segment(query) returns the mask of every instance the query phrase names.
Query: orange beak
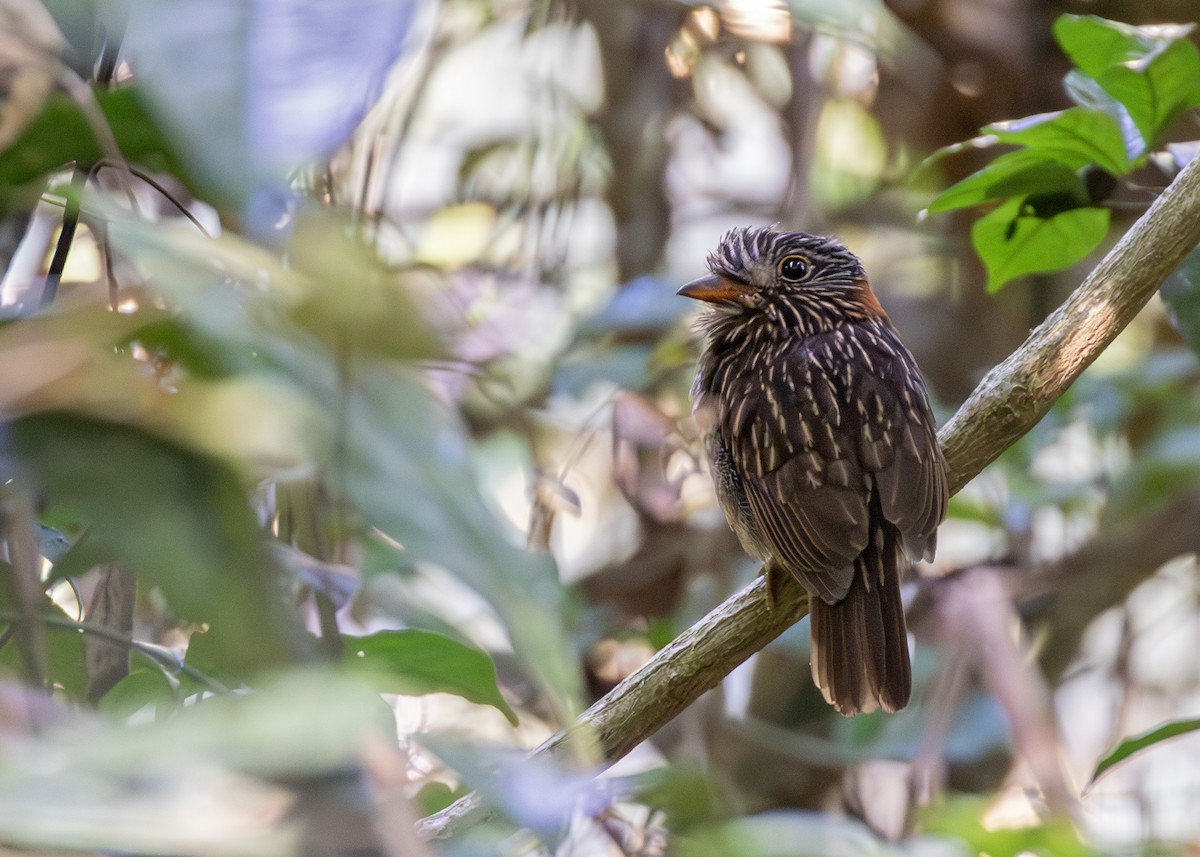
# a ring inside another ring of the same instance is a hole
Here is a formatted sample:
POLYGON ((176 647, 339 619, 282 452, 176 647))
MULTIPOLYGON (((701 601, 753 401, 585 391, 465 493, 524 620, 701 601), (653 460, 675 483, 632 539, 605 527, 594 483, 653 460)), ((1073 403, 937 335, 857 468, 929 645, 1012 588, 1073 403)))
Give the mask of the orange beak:
POLYGON ((753 289, 749 285, 718 274, 711 275, 694 280, 684 285, 677 291, 678 295, 711 303, 731 301, 736 301, 750 294, 753 289))

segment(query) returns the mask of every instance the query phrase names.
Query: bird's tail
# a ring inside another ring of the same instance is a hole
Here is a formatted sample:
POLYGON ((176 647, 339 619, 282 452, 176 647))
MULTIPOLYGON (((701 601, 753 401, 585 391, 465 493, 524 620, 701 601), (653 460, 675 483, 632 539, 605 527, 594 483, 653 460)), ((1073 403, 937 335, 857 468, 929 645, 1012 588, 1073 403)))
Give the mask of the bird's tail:
POLYGON ((899 532, 887 522, 874 527, 868 546, 855 562, 855 575, 846 596, 832 605, 817 597, 810 598, 812 653, 811 664, 813 679, 828 701, 844 716, 868 712, 880 707, 889 713, 904 708, 911 694, 911 671, 903 606, 900 594, 900 580, 907 561, 899 532))

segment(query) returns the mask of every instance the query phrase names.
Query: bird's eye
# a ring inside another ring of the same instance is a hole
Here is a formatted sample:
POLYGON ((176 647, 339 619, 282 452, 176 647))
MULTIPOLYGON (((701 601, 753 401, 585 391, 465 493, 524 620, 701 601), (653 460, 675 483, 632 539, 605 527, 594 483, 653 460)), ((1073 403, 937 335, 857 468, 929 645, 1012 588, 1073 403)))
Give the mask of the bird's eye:
POLYGON ((803 279, 809 273, 809 266, 807 262, 803 257, 796 255, 790 255, 781 260, 778 266, 779 275, 786 281, 797 282, 803 279))

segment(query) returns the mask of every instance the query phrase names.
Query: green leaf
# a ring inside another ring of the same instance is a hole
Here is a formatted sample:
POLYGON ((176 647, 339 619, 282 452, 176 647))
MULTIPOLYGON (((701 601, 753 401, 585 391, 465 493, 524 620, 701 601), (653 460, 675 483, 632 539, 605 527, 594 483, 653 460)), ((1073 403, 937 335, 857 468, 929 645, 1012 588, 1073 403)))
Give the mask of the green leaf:
POLYGON ((215 379, 232 376, 239 369, 249 369, 256 363, 252 348, 239 347, 240 343, 217 340, 196 329, 178 316, 156 316, 148 314, 151 318, 118 343, 116 347, 128 351, 135 343, 153 355, 163 357, 182 370, 195 377, 215 379))
POLYGON ((160 348, 195 371, 210 377, 274 364, 303 378, 324 367, 328 374, 337 374, 329 356, 350 357, 375 356, 398 359, 431 359, 443 353, 406 277, 414 274, 386 269, 366 246, 351 234, 350 224, 333 216, 308 213, 298 218, 286 266, 278 257, 229 232, 213 240, 188 229, 165 230, 110 208, 109 239, 150 273, 172 303, 176 316, 135 331, 128 339, 160 348), (307 332, 315 335, 326 348, 324 352, 305 341, 307 332))
MULTIPOLYGON (((395 746, 395 719, 385 702, 359 678, 332 671, 309 670, 261 680, 253 693, 224 695, 181 707, 168 718, 131 725, 73 717, 61 708, 50 711, 52 728, 32 729, 6 728, 0 763, 0 839, 11 853, 102 853, 174 855, 216 854, 259 855, 359 853, 357 831, 328 833, 342 823, 370 825, 370 804, 360 771, 374 758, 372 748, 395 746), (319 826, 319 844, 306 850, 298 827, 309 818, 319 826), (300 800, 303 819, 291 810, 300 800)), ((47 721, 43 705, 31 712, 37 723, 47 721)), ((5 688, 9 698, 24 701, 12 688, 5 688)))
POLYGON ((1075 107, 1062 111, 995 123, 983 129, 1003 142, 1027 146, 1039 156, 1057 161, 1075 170, 1090 163, 1095 164, 1115 175, 1121 175, 1129 171, 1129 160, 1120 126, 1109 116, 1102 112, 1082 107, 1075 107))
POLYGON ((1139 735, 1128 738, 1122 741, 1098 762, 1089 785, 1094 784, 1102 775, 1113 767, 1139 752, 1169 739, 1200 730, 1200 718, 1167 722, 1139 735))
POLYGON ((1200 104, 1200 51, 1189 41, 1181 41, 1170 45, 1143 64, 1132 66, 1115 66, 1100 76, 1099 82, 1106 92, 1125 105, 1148 146, 1153 146, 1172 122, 1185 111, 1200 104))
POLYGON ((452 789, 447 785, 439 781, 430 781, 421 787, 414 799, 416 805, 422 817, 431 815, 449 807, 452 803, 466 794, 467 790, 460 785, 458 789, 452 789))
POLYGON ((444 635, 422 630, 410 629, 398 631, 385 631, 362 637, 345 637, 346 663, 352 668, 369 674, 375 687, 385 693, 417 695, 439 692, 455 694, 473 702, 494 707, 503 713, 510 723, 517 725, 517 717, 499 692, 494 664, 486 653, 444 635))
POLYGON ((577 713, 581 690, 577 661, 563 623, 570 607, 551 558, 518 548, 483 502, 468 464, 465 431, 452 414, 438 403, 411 373, 363 367, 342 399, 347 429, 347 449, 342 488, 368 521, 403 545, 411 559, 431 561, 453 572, 490 602, 506 625, 521 660, 530 667, 559 708, 559 716, 570 717, 577 713))
POLYGON ((124 754, 169 762, 183 758, 205 760, 211 764, 226 765, 254 775, 283 778, 325 774, 346 769, 360 761, 364 737, 394 735, 395 718, 382 699, 359 677, 330 670, 311 668, 266 675, 257 682, 254 693, 215 695, 182 708, 174 716, 149 726, 119 730, 110 747, 97 747, 94 755, 119 760, 124 754))
POLYGON ((306 291, 305 299, 294 308, 294 318, 337 351, 352 348, 356 354, 369 354, 398 359, 430 359, 444 356, 422 310, 400 272, 385 269, 374 252, 350 230, 349 225, 328 213, 305 212, 296 222, 288 264, 308 277, 311 285, 306 291))
MULTIPOLYGON (((74 162, 89 166, 104 157, 90 127, 75 102, 63 93, 51 97, 43 110, 10 147, 0 155, 0 190, 21 187, 40 180, 48 173, 74 162)), ((115 136, 118 147, 126 159, 154 170, 165 170, 184 177, 175 155, 156 125, 142 109, 135 86, 128 86, 94 93, 98 104, 115 136)))
POLYGON ((987 200, 1031 194, 1062 193, 1078 200, 1079 205, 1087 204, 1087 192, 1083 181, 1073 169, 1057 161, 1044 159, 1039 153, 1028 150, 1021 150, 1001 155, 985 167, 949 187, 936 197, 927 208, 928 213, 938 213, 976 205, 987 200))
POLYGON ((1127 157, 1132 165, 1141 162, 1147 150, 1147 144, 1131 117, 1127 108, 1104 90, 1097 81, 1076 69, 1072 69, 1064 77, 1064 87, 1072 101, 1082 107, 1106 114, 1120 129, 1127 157))
POLYGON ((637 778, 637 794, 638 800, 667 813, 673 834, 684 835, 697 826, 726 817, 731 813, 727 797, 718 791, 713 777, 695 761, 681 760, 648 771, 637 778))
POLYGON ((1097 79, 1107 70, 1116 65, 1139 62, 1165 45, 1188 36, 1195 25, 1181 25, 1171 26, 1155 25, 1139 27, 1091 15, 1064 14, 1055 21, 1052 29, 1056 40, 1072 63, 1088 76, 1097 79))
POLYGON ((170 681, 161 669, 154 667, 142 667, 133 670, 111 688, 99 701, 99 709, 102 714, 115 721, 124 721, 143 709, 151 706, 157 708, 174 703, 176 698, 175 692, 170 681))
POLYGON ((1014 198, 978 220, 972 228, 972 241, 987 270, 987 288, 992 293, 1009 281, 1025 274, 1058 271, 1066 268, 1084 258, 1102 242, 1107 232, 1110 212, 1102 208, 1076 208, 1045 218, 1032 214, 1025 198, 1014 198))
POLYGON ((254 668, 288 660, 298 644, 298 627, 276 584, 276 570, 242 485, 230 469, 211 458, 195 454, 129 426, 56 412, 25 417, 8 424, 8 440, 20 471, 43 492, 49 502, 88 525, 87 541, 97 556, 129 565, 146 583, 160 587, 174 610, 189 619, 210 621, 223 658, 231 667, 254 668))
MULTIPOLYGON (((43 632, 45 647, 45 662, 46 678, 49 684, 61 689, 68 699, 83 701, 86 696, 87 675, 85 671, 83 634, 78 630, 45 624, 43 632)), ((21 678, 24 672, 24 662, 17 644, 11 642, 0 650, 0 674, 21 678)), ((8 625, 7 621, 0 620, 0 630, 8 625)))
POLYGON ((1054 35, 1066 54, 1082 73, 1097 81, 1101 88, 1126 108, 1148 146, 1152 146, 1171 121, 1183 111, 1200 104, 1200 53, 1188 39, 1195 25, 1153 25, 1137 27, 1092 16, 1063 15, 1054 24, 1054 35))
POLYGON ((110 559, 109 553, 104 547, 89 539, 86 531, 54 560, 48 579, 50 583, 81 577, 92 569, 110 559))
POLYGON ((970 853, 986 855, 990 857, 1018 857, 1023 854, 1052 855, 1056 857, 1089 857, 1095 853, 1092 848, 1081 840, 1069 818, 1055 818, 1033 827, 1014 828, 986 826, 981 821, 993 800, 985 796, 953 797, 928 807, 921 814, 921 828, 926 833, 941 836, 953 836, 967 843, 970 853))
MULTIPOLYGON (((778 809, 758 814, 738 816, 730 819, 692 827, 678 837, 672 836, 671 854, 675 857, 806 857, 821 855, 842 855, 858 857, 899 857, 904 849, 886 843, 864 824, 856 819, 818 812, 793 809, 778 809)), ((962 852, 948 846, 944 853, 949 857, 963 857, 962 852)))
MULTIPOLYGON (((87 681, 85 666, 83 633, 77 629, 54 624, 42 624, 42 632, 45 648, 45 662, 46 678, 49 683, 59 687, 72 700, 84 700, 87 681)), ((24 662, 19 646, 12 640, 0 647, 0 674, 22 677, 24 670, 24 662)), ((11 586, 0 584, 0 611, 5 615, 0 621, 0 631, 10 627, 10 623, 22 614, 11 586)), ((72 619, 47 594, 41 593, 37 609, 43 614, 64 620, 72 619)), ((0 559, 0 575, 7 581, 11 576, 11 565, 0 559)))
MULTIPOLYGON (((335 356, 321 341, 333 339, 331 330, 304 329, 313 289, 328 288, 320 264, 309 258, 311 277, 282 266, 278 259, 246 242, 204 239, 189 231, 172 231, 113 216, 108 235, 156 279, 182 321, 213 342, 229 344, 234 351, 254 351, 258 371, 282 380, 312 404, 328 411, 335 402, 337 417, 307 425, 310 451, 328 470, 333 488, 357 508, 364 520, 404 547, 407 562, 428 561, 455 574, 489 601, 509 630, 516 651, 568 720, 577 712, 583 684, 564 623, 569 604, 551 558, 519 548, 515 528, 504 526, 484 503, 469 462, 466 428, 421 384, 416 373, 378 364, 355 348, 359 331, 367 341, 375 335, 370 330, 345 328, 347 349, 335 356)), ((420 321, 415 316, 404 320, 389 355, 426 353, 420 336, 401 342, 420 321)))

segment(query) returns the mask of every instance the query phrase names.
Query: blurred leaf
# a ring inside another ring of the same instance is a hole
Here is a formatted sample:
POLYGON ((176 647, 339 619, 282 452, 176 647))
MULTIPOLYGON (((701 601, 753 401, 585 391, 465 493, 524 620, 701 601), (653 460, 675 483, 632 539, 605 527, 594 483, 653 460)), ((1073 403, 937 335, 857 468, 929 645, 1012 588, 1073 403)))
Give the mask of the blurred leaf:
POLYGON ((64 37, 40 0, 5 0, 0 28, 0 77, 5 81, 0 97, 0 151, 6 148, 40 109, 57 84, 59 72, 58 58, 65 47, 64 37))
MULTIPOLYGON (((739 818, 719 824, 692 830, 674 842, 672 852, 683 857, 826 857, 834 854, 847 857, 899 857, 902 851, 878 838, 861 822, 815 812, 791 810, 777 810, 739 818)), ((961 857, 957 852, 949 852, 956 857, 961 857)))
POLYGON ((422 817, 431 815, 445 809, 458 799, 464 796, 467 792, 464 788, 452 789, 444 783, 439 781, 431 781, 421 787, 414 800, 422 817))
POLYGON ((254 693, 214 697, 181 708, 168 719, 136 726, 78 720, 60 729, 18 740, 7 739, 0 761, 0 842, 34 846, 135 854, 289 855, 299 853, 294 818, 287 814, 295 805, 296 792, 275 784, 311 780, 357 782, 364 747, 394 740, 394 719, 385 703, 362 680, 334 672, 313 670, 274 676, 260 682, 254 693))
POLYGON ((99 709, 102 714, 118 722, 123 722, 147 707, 158 709, 163 706, 173 704, 176 699, 176 694, 170 680, 162 670, 154 667, 142 667, 133 670, 106 692, 99 702, 99 709))
POLYGON ((342 488, 369 521, 405 546, 413 558, 433 561, 458 575, 495 607, 512 636, 514 647, 555 701, 560 717, 574 716, 581 693, 577 660, 563 624, 567 604, 552 561, 545 555, 531 554, 515 546, 484 504, 468 466, 463 429, 411 374, 364 366, 343 398, 348 437, 342 488))
POLYGON ((53 563, 71 547, 71 541, 69 537, 58 530, 40 523, 36 524, 39 540, 39 547, 41 555, 53 563))
POLYGON ((305 386, 333 384, 338 372, 333 360, 377 356, 401 359, 436 358, 442 350, 400 274, 386 270, 362 242, 351 236, 347 220, 309 211, 298 218, 286 265, 278 256, 231 233, 210 239, 189 228, 167 228, 131 219, 120 210, 110 209, 109 240, 143 266, 171 302, 176 317, 137 329, 128 339, 158 346, 208 377, 255 369, 281 369, 305 386), (317 342, 307 341, 306 333, 316 336, 317 342))
POLYGON ((618 288, 609 301, 599 312, 581 319, 576 328, 579 338, 608 336, 615 334, 625 337, 655 336, 676 323, 693 310, 675 294, 675 288, 661 279, 649 275, 636 278, 618 288))
MULTIPOLYGON (((1196 425, 1194 415, 1189 415, 1193 420, 1182 424, 1161 427, 1148 438, 1138 450, 1129 473, 1115 488, 1109 503, 1110 508, 1131 508, 1140 512, 1159 507, 1182 489, 1194 486, 1200 481, 1200 425, 1196 425)), ((1178 390, 1172 390, 1167 396, 1179 396, 1178 390)))
POLYGON ((1161 297, 1167 306, 1174 325, 1194 352, 1200 353, 1200 247, 1191 251, 1177 270, 1167 278, 1160 290, 1161 297))
POLYGON ((685 760, 652 770, 637 777, 637 800, 666 813, 668 825, 673 834, 684 835, 695 827, 728 817, 730 812, 717 788, 713 778, 696 763, 685 760))
POLYGON ((1099 760, 1088 785, 1089 788, 1107 771, 1139 752, 1169 739, 1200 730, 1200 718, 1167 722, 1139 735, 1128 738, 1122 741, 1112 750, 1099 760))
POLYGON ((787 57, 779 45, 756 41, 746 41, 745 46, 745 67, 747 76, 757 92, 767 104, 779 109, 787 105, 792 96, 792 74, 787 57))
POLYGON ((584 395, 589 387, 598 384, 628 389, 638 389, 645 386, 647 378, 652 376, 651 367, 655 348, 649 343, 634 343, 630 344, 577 348, 556 363, 552 386, 555 393, 578 396, 584 395))
POLYGON ((88 524, 88 539, 106 559, 129 565, 147 584, 160 586, 174 610, 186 617, 210 621, 224 661, 234 667, 252 668, 285 661, 295 650, 297 627, 277 588, 276 571, 241 484, 226 467, 131 427, 58 413, 27 416, 10 423, 7 437, 20 470, 49 500, 88 524))
POLYGON ((965 521, 970 521, 996 527, 1003 526, 1002 510, 998 508, 996 504, 981 497, 970 495, 966 497, 962 492, 950 498, 947 517, 965 521))
POLYGON ((655 650, 662 649, 677 637, 680 631, 671 620, 665 617, 658 617, 651 620, 646 631, 646 636, 649 643, 655 650))
POLYGON ((394 721, 389 706, 359 677, 323 669, 306 669, 270 675, 257 683, 254 693, 214 695, 186 708, 161 726, 147 727, 142 734, 130 729, 130 743, 148 753, 160 752, 165 756, 182 753, 232 767, 251 774, 279 778, 336 772, 356 764, 365 735, 394 736, 394 721))
POLYGON ((1195 25, 1152 25, 1137 27, 1092 16, 1063 15, 1054 23, 1054 34, 1066 54, 1083 73, 1096 80, 1105 91, 1126 107, 1148 145, 1153 145, 1168 123, 1185 110, 1200 104, 1200 51, 1187 39, 1195 25))
POLYGON ((473 702, 494 707, 503 713, 510 723, 517 725, 517 717, 499 691, 494 663, 486 653, 441 634, 420 630, 411 629, 398 631, 385 631, 362 637, 344 637, 347 666, 370 675, 373 683, 381 692, 412 695, 440 692, 455 694, 473 702))
POLYGON ((985 828, 981 821, 988 808, 990 799, 985 797, 958 797, 928 807, 921 815, 922 828, 928 833, 955 837, 965 842, 971 853, 995 857, 1015 857, 1030 853, 1058 857, 1092 857, 1096 852, 1080 840, 1069 819, 1062 818, 1051 820, 1039 826, 1020 828, 985 828))
POLYGON ((1006 283, 1022 275, 1062 270, 1081 260, 1100 245, 1106 235, 1110 214, 1108 209, 1086 207, 1062 212, 1047 218, 1039 217, 1029 212, 1027 198, 1014 198, 978 220, 972 228, 972 242, 984 263, 988 273, 987 288, 993 293, 1006 283))
POLYGON ((986 166, 951 186, 938 195, 927 208, 928 213, 938 213, 975 205, 988 200, 1037 193, 1062 193, 1076 199, 1079 205, 1086 205, 1088 201, 1085 185, 1075 170, 1060 162, 1046 159, 1038 152, 1026 149, 1002 154, 986 166))
POLYGON ((399 54, 414 6, 409 0, 348 0, 332 5, 300 0, 137 0, 131 2, 125 46, 150 104, 164 122, 195 172, 223 198, 243 208, 252 232, 270 229, 283 208, 288 173, 309 162, 327 156, 349 136, 378 92, 385 73, 399 54))
MULTIPOLYGON (((466 455, 466 430, 411 373, 362 361, 369 353, 333 354, 298 324, 305 312, 290 313, 316 299, 312 293, 330 284, 283 266, 277 257, 249 243, 229 238, 210 240, 189 231, 160 229, 120 218, 110 228, 110 236, 152 274, 176 312, 206 337, 254 355, 258 370, 293 386, 312 408, 336 406, 336 420, 322 421, 318 413, 302 428, 310 434, 308 449, 328 467, 333 488, 352 501, 367 522, 406 548, 408 562, 431 561, 456 574, 493 604, 511 633, 515 649, 550 694, 564 720, 578 710, 581 681, 563 623, 567 601, 551 559, 521 550, 509 540, 517 534, 501 526, 482 501, 466 455)), ((419 315, 396 321, 394 354, 417 354, 427 338, 406 332, 420 329, 419 315)), ((347 342, 354 345, 354 330, 346 330, 347 342)), ((376 323, 363 313, 365 324, 376 323)))
POLYGON ((127 351, 135 342, 152 355, 168 360, 190 375, 201 378, 214 378, 227 377, 262 362, 255 360, 253 349, 225 341, 216 340, 191 326, 182 318, 170 316, 157 317, 150 315, 142 326, 131 332, 117 347, 127 351))
POLYGON ((1082 107, 1074 107, 1062 111, 995 123, 985 128, 983 132, 993 134, 1002 142, 1023 145, 1033 150, 1041 157, 1053 159, 1073 169, 1077 169, 1089 163, 1096 164, 1114 175, 1122 175, 1129 170, 1129 161, 1120 127, 1107 114, 1082 107))
POLYGON ((294 318, 307 329, 312 331, 336 353, 349 352, 401 359, 425 359, 443 356, 440 346, 425 320, 423 309, 405 287, 401 274, 385 270, 371 249, 351 234, 349 222, 315 211, 307 211, 298 220, 292 237, 289 261, 295 270, 307 276, 313 284, 294 311, 294 318))
POLYGON ((596 778, 596 772, 571 770, 553 756, 528 754, 515 749, 464 743, 439 734, 426 733, 419 736, 418 741, 456 772, 489 804, 502 812, 515 823, 544 836, 558 835, 576 812, 593 817, 614 801, 613 789, 607 781, 596 778))
MULTIPOLYGON (((496 237, 498 229, 498 211, 486 202, 466 202, 437 209, 424 225, 415 252, 416 260, 443 269, 455 269, 478 262, 496 237)), ((506 147, 489 147, 488 153, 508 150, 506 147)))
MULTIPOLYGON (((10 147, 0 155, 0 189, 20 187, 41 180, 49 173, 75 162, 85 166, 93 164, 103 156, 90 128, 76 104, 67 95, 57 94, 51 97, 42 111, 10 147)), ((143 111, 138 100, 136 86, 124 87, 94 93, 98 104, 115 136, 118 147, 126 159, 154 170, 167 170, 182 178, 186 177, 155 124, 143 111)))
MULTIPOLYGON (((45 677, 48 683, 60 687, 70 699, 80 701, 85 698, 87 681, 85 662, 83 633, 77 629, 44 623, 42 630, 45 649, 45 677)), ((16 642, 10 639, 0 649, 0 672, 15 677, 22 677, 24 670, 24 662, 16 642)), ((12 627, 11 623, 22 615, 9 585, 0 585, 0 610, 5 614, 0 620, 0 630, 12 627)), ((48 595, 42 594, 39 610, 43 614, 65 620, 72 620, 48 595)), ((9 576, 12 568, 7 562, 0 561, 0 575, 9 576)))
POLYGON ((89 539, 86 531, 54 560, 48 580, 54 582, 81 577, 89 571, 109 559, 108 551, 101 545, 89 539))
POLYGON ((236 689, 244 685, 247 678, 243 671, 233 669, 222 656, 220 639, 212 634, 211 630, 202 631, 196 630, 190 634, 183 661, 188 669, 180 671, 177 676, 180 686, 179 696, 184 697, 206 692, 222 692, 236 689))
POLYGON ((879 121, 858 101, 847 99, 829 99, 821 107, 816 129, 817 138, 809 180, 812 194, 833 207, 853 204, 871 195, 878 187, 887 165, 887 148, 879 121))

